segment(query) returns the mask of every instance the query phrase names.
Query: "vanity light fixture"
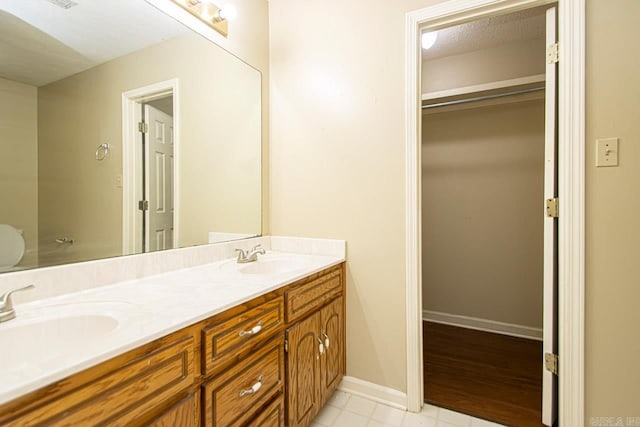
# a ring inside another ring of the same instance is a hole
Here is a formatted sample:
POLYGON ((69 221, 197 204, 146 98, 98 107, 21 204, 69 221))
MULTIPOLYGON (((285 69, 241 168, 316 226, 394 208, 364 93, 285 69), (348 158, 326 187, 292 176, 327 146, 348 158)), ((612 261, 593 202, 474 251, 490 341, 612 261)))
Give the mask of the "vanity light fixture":
POLYGON ((235 8, 231 6, 226 6, 222 8, 215 5, 209 1, 203 0, 171 0, 180 6, 224 36, 228 37, 228 21, 236 16, 237 13, 235 8))
POLYGON ((422 49, 427 50, 434 46, 438 36, 437 31, 433 31, 431 32, 426 32, 422 33, 421 38, 421 43, 422 49))

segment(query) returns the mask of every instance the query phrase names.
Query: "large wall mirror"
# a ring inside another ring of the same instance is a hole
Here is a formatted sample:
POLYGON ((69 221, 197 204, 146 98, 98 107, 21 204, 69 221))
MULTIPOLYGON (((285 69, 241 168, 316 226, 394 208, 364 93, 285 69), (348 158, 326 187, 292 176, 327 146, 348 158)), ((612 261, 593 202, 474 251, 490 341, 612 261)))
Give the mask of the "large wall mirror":
POLYGON ((189 246, 259 235, 261 231, 261 73, 143 0, 0 0, 0 272, 189 246))

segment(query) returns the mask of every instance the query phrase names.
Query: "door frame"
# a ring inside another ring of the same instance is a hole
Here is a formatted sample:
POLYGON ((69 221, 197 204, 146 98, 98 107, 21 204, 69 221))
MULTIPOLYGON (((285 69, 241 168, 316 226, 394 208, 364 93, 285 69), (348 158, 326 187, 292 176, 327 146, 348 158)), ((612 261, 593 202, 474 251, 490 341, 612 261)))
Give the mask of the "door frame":
POLYGON ((136 171, 135 166, 142 156, 135 147, 141 135, 138 131, 138 123, 141 119, 141 112, 140 105, 145 102, 172 95, 173 99, 174 157, 173 193, 174 199, 174 229, 173 244, 174 248, 179 247, 179 187, 178 183, 180 151, 180 138, 179 87, 179 78, 164 81, 127 91, 122 94, 122 149, 123 169, 122 216, 123 226, 122 245, 123 255, 136 254, 136 235, 142 232, 136 220, 137 209, 136 180, 136 171))
MULTIPOLYGON (((560 55, 558 83, 558 173, 561 213, 558 223, 558 305, 559 369, 558 419, 559 425, 573 426, 584 425, 584 380, 585 228, 585 0, 558 0, 558 30, 560 55)), ((407 408, 418 413, 423 405, 422 313, 421 156, 421 61, 420 32, 427 28, 435 29, 551 3, 547 0, 450 0, 439 4, 407 13, 405 23, 405 168, 406 318, 406 354, 407 408)))

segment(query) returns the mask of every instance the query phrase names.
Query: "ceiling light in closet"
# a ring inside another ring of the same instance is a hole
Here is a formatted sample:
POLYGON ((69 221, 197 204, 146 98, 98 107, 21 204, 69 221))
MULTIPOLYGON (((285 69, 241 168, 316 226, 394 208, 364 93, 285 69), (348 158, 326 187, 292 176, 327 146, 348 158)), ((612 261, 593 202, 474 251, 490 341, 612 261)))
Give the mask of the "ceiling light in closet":
POLYGON ((422 49, 426 50, 432 47, 435 43, 437 39, 437 31, 434 31, 430 32, 426 32, 422 33, 421 40, 422 49))

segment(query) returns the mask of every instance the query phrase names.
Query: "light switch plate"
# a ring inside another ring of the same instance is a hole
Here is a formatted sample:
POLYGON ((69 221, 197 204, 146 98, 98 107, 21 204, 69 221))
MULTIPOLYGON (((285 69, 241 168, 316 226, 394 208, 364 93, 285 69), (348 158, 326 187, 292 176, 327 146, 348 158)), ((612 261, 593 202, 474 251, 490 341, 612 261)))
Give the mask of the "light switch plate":
POLYGON ((618 147, 618 138, 605 138, 601 139, 596 139, 596 167, 603 167, 618 166, 618 154, 619 156, 618 147))

